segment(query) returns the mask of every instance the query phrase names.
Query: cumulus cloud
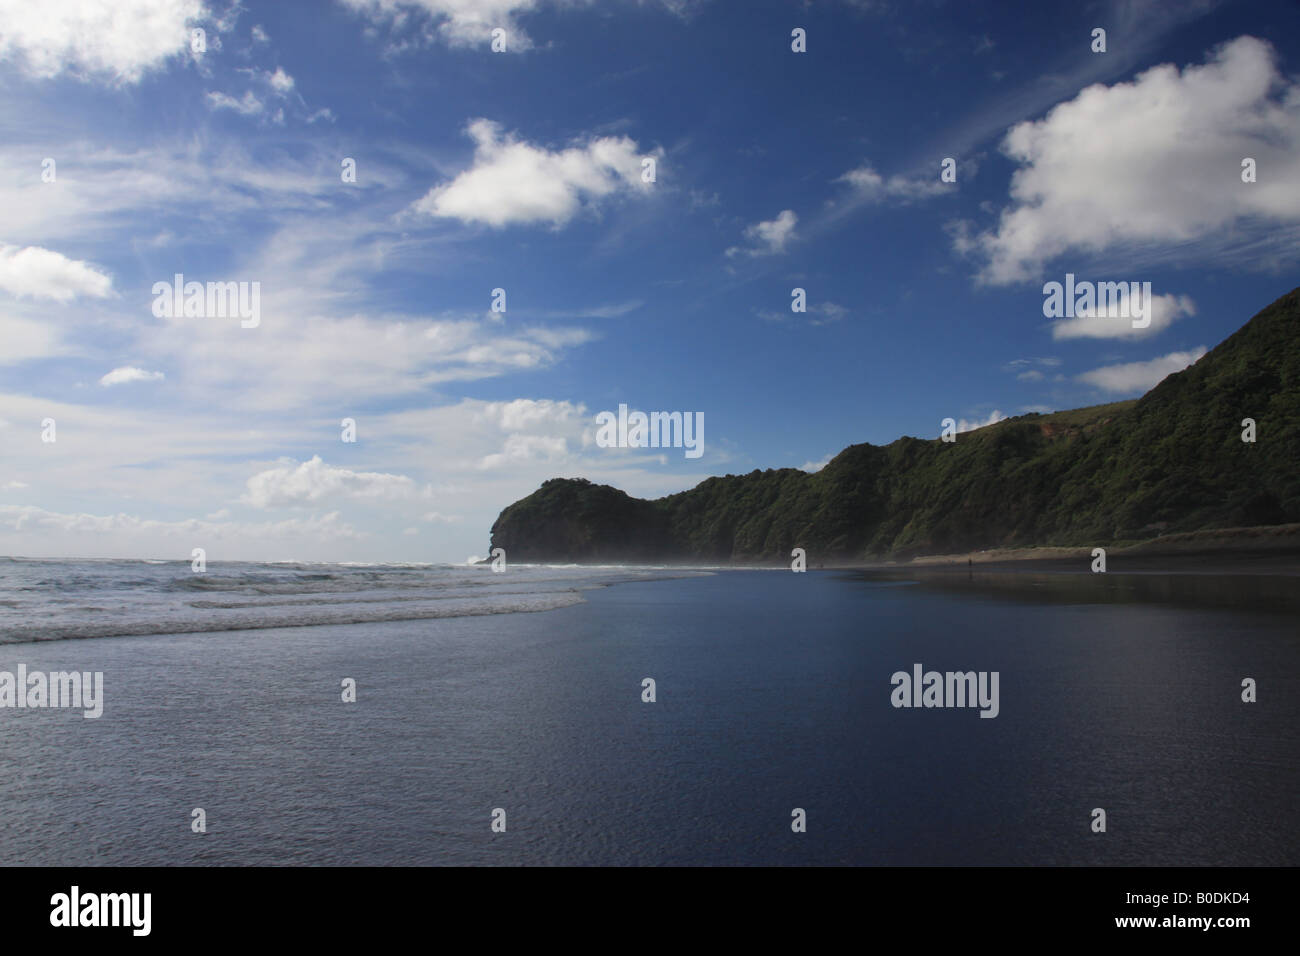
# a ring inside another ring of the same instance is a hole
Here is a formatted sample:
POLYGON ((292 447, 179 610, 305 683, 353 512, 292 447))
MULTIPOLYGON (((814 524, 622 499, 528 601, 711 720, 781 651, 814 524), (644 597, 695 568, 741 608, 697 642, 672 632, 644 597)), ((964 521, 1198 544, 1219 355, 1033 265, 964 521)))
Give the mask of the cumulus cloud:
POLYGON ((829 462, 832 456, 828 455, 817 462, 809 461, 799 466, 799 470, 811 473, 815 473, 823 469, 829 462))
POLYGON ((1203 65, 1158 65, 1125 84, 1090 86, 1040 120, 1020 123, 1003 139, 1002 150, 1020 166, 1011 182, 1012 205, 1003 211, 995 229, 973 236, 959 230, 954 237, 955 248, 982 256, 981 280, 996 284, 1024 281, 1039 275, 1044 263, 1066 252, 1096 253, 1114 247, 1125 249, 1141 244, 1268 240, 1279 250, 1288 237, 1274 233, 1279 225, 1300 225, 1300 85, 1279 73, 1270 44, 1246 35, 1217 48, 1203 65), (1248 156, 1257 162, 1258 182, 1242 182, 1242 160, 1248 156), (1231 228, 1234 239, 1221 239, 1231 228))
POLYGON ((19 297, 46 298, 64 303, 78 296, 105 298, 112 292, 112 279, 85 261, 74 260, 54 251, 39 247, 19 247, 0 244, 0 289, 19 297))
POLYGON ((295 83, 294 79, 281 68, 278 68, 267 76, 267 81, 273 90, 282 96, 288 94, 294 87, 295 83))
POLYGON ((645 194, 651 186, 641 181, 643 156, 661 157, 662 148, 643 155, 635 141, 627 137, 601 137, 564 149, 555 151, 519 140, 492 121, 481 118, 469 122, 467 133, 476 145, 473 164, 449 183, 436 187, 414 204, 414 211, 436 217, 453 218, 467 224, 481 223, 498 228, 513 224, 548 223, 557 228, 568 223, 584 205, 592 206, 615 193, 645 194))
POLYGON ((167 60, 190 49, 190 28, 211 15, 201 0, 43 0, 39 3, 14 0, 0 4, 0 59, 13 58, 30 77, 51 78, 66 70, 75 74, 107 76, 120 83, 137 83, 146 72, 161 67, 167 60))
POLYGON ((507 438, 502 452, 487 455, 480 460, 478 467, 485 470, 532 461, 556 461, 564 458, 568 454, 567 440, 561 436, 513 434, 507 438))
POLYGON ((1169 375, 1181 371, 1196 362, 1207 353, 1207 349, 1203 346, 1190 351, 1176 352, 1144 362, 1135 362, 1102 367, 1078 375, 1079 380, 1111 393, 1138 393, 1147 391, 1169 375))
POLYGON ((507 402, 487 402, 476 414, 477 419, 506 432, 521 432, 578 425, 586 418, 586 406, 565 401, 522 399, 518 399, 507 402))
POLYGON ((1146 317, 1150 320, 1146 328, 1134 328, 1132 316, 1120 316, 1113 303, 1104 313, 1096 309, 1090 310, 1089 314, 1060 319, 1053 323, 1052 332, 1053 338, 1058 340, 1076 338, 1106 338, 1139 339, 1152 336, 1166 328, 1179 317, 1186 315, 1195 315, 1195 303, 1190 297, 1168 294, 1152 297, 1146 317))
POLYGON ((967 432, 994 424, 1009 417, 995 408, 985 420, 973 420, 961 419, 957 421, 957 433, 967 432))
POLYGON ((162 381, 166 376, 161 372, 151 372, 134 366, 127 366, 114 369, 99 379, 99 385, 107 387, 141 381, 162 381))
POLYGON ((325 464, 318 455, 309 460, 296 465, 288 462, 248 478, 244 502, 260 508, 306 505, 330 498, 364 498, 393 499, 411 497, 415 492, 415 483, 407 476, 373 472, 357 472, 325 464))
MULTIPOLYGON (((264 117, 277 124, 282 123, 285 115, 283 108, 278 108, 272 113, 267 100, 284 99, 293 91, 295 84, 294 78, 279 67, 274 71, 251 69, 239 69, 239 73, 246 75, 262 89, 265 99, 252 90, 246 90, 240 99, 220 91, 209 91, 205 96, 208 107, 214 111, 227 110, 248 117, 264 117)), ((308 118, 309 123, 326 114, 332 115, 327 108, 308 118)))
POLYGON ((752 256, 762 256, 783 253, 788 242, 795 237, 795 227, 799 218, 791 209, 781 211, 773 220, 761 221, 746 228, 743 236, 756 244, 749 248, 733 247, 726 250, 726 255, 730 257, 743 253, 752 256))

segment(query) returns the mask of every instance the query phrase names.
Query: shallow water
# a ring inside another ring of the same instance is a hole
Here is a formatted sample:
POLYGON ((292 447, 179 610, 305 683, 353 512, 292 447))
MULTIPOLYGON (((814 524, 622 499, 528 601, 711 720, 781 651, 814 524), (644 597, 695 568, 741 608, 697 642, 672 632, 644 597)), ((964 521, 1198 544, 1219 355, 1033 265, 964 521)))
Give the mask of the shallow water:
POLYGON ((0 782, 0 863, 81 864, 762 864, 1300 864, 1300 656, 1294 612, 1187 604, 1165 599, 1111 602, 1083 575, 1069 594, 1023 600, 1016 589, 936 586, 833 572, 732 571, 678 580, 633 580, 600 588, 578 573, 578 603, 543 612, 14 644, 0 647, 0 669, 103 671, 105 704, 99 720, 72 710, 0 709, 0 739, 8 771, 0 782), (999 672, 999 715, 985 720, 972 708, 894 708, 890 675, 920 662, 926 670, 999 672), (1243 677, 1258 680, 1258 703, 1240 701, 1243 677), (205 809, 208 833, 191 833, 191 811, 205 809), (490 832, 492 809, 506 809, 506 833, 490 832), (358 700, 342 703, 340 681, 355 678, 358 700), (1107 832, 1091 833, 1092 810, 1107 812, 1107 832), (791 832, 794 808, 806 810, 807 833, 791 832), (645 677, 656 680, 656 703, 641 702, 645 677))

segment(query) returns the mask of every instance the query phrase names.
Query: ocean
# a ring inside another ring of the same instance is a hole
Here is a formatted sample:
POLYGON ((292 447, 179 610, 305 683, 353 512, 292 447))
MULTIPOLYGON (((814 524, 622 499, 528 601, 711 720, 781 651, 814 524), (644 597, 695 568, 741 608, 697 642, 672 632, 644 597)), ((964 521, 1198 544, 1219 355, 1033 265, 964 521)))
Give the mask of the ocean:
POLYGON ((969 865, 1296 865, 1300 859, 1300 635, 1287 596, 1295 581, 1215 575, 959 574, 640 568, 409 565, 213 564, 200 576, 185 562, 0 560, 0 699, 4 672, 103 674, 99 717, 72 706, 0 706, 0 863, 52 865, 378 864, 383 865, 969 865), (997 706, 899 706, 898 674, 996 674, 997 706), (1255 701, 1242 701, 1244 680, 1253 681, 1255 701))

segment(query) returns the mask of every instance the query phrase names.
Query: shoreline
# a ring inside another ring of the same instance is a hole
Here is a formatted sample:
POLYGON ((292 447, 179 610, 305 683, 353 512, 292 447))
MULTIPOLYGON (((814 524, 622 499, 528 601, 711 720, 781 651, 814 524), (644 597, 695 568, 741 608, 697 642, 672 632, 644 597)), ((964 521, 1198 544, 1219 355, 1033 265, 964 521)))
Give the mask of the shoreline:
MULTIPOLYGON (((1233 575, 1256 576, 1300 576, 1300 524, 1210 530, 1172 534, 1136 542, 1105 545, 1107 573, 1233 575)), ((983 573, 1092 573, 1093 546, 1028 546, 892 558, 816 561, 814 556, 807 558, 807 571, 890 572, 937 574, 976 571, 983 573)), ((653 564, 629 564, 625 566, 717 571, 742 570, 790 570, 790 562, 762 562, 672 563, 662 560, 653 564)))
MULTIPOLYGON (((1210 530, 1168 535, 1120 546, 1106 547, 1106 573, 1176 573, 1189 574, 1300 575, 1300 523, 1274 526, 1210 530)), ((1094 548, 1082 546, 993 549, 975 552, 920 556, 906 562, 870 565, 862 570, 878 570, 886 567, 943 571, 980 569, 985 572, 1000 571, 1091 572, 1094 548)))

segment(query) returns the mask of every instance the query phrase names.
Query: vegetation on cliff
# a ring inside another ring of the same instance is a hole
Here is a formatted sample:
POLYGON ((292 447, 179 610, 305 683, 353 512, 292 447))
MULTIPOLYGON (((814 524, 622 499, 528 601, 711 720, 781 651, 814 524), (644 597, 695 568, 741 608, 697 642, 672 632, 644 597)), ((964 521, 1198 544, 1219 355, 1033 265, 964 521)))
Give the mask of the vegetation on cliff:
POLYGON ((648 502, 582 479, 552 479, 531 495, 505 508, 492 527, 492 543, 517 561, 641 561, 786 562, 793 547, 805 548, 812 563, 1039 545, 1103 545, 1169 533, 1300 521, 1300 292, 1298 288, 1275 302, 1190 368, 1168 377, 1140 399, 1048 414, 1023 415, 959 435, 954 443, 905 437, 885 446, 852 444, 814 475, 788 468, 711 478, 690 490, 648 502), (1242 442, 1244 418, 1256 421, 1257 441, 1242 442))

